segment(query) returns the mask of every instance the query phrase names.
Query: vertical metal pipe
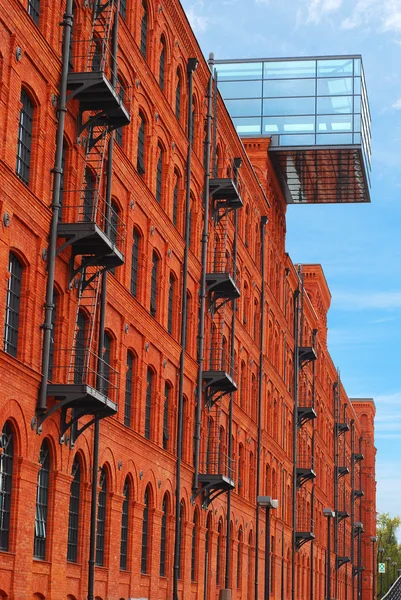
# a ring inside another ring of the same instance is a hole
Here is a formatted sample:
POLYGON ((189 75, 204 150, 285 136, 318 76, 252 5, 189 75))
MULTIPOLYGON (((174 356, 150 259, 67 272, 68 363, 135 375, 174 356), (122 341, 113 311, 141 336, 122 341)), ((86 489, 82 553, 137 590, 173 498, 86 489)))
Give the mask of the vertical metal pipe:
POLYGON ((269 507, 266 507, 265 540, 265 576, 264 599, 269 600, 270 596, 270 550, 270 511, 269 507))
POLYGON ((331 600, 331 518, 329 517, 327 518, 328 526, 328 532, 327 541, 328 545, 327 556, 327 600, 331 600))
MULTIPOLYGON (((383 596, 383 574, 381 571, 380 576, 380 600, 383 596)), ((383 548, 379 548, 379 562, 382 563, 383 561, 383 548)))
MULTIPOLYGON (((203 190, 204 212, 203 228, 201 250, 201 278, 199 295, 200 301, 198 331, 198 367, 196 421, 195 425, 194 446, 195 470, 193 486, 194 492, 198 489, 199 481, 199 469, 200 435, 203 397, 203 374, 204 352, 205 326, 205 317, 207 293, 206 279, 207 267, 207 257, 209 233, 210 173, 211 141, 212 106, 213 88, 213 76, 211 71, 209 79, 207 97, 207 108, 206 131, 204 154, 205 163, 204 166, 204 186, 203 190)), ((210 53, 209 64, 212 72, 213 66, 213 55, 210 53)))
POLYGON ((63 143, 66 111, 67 82, 69 63, 69 53, 72 27, 73 23, 73 0, 67 0, 66 11, 64 15, 62 24, 64 29, 62 48, 62 64, 58 110, 58 124, 56 138, 56 150, 54 167, 52 171, 54 175, 52 198, 52 215, 50 227, 48 251, 48 257, 44 324, 42 325, 43 333, 42 360, 42 374, 37 407, 37 412, 42 413, 46 411, 47 384, 49 372, 50 351, 51 345, 54 302, 54 281, 57 235, 57 227, 59 219, 60 201, 60 190, 62 170, 63 143))
MULTIPOLYGON (((256 498, 261 494, 260 486, 261 476, 261 447, 262 425, 263 389, 263 356, 264 346, 265 314, 264 308, 265 300, 265 270, 266 272, 265 258, 266 254, 265 249, 265 230, 268 220, 268 216, 262 216, 260 224, 261 256, 260 255, 261 265, 261 283, 260 312, 261 316, 260 320, 259 341, 260 345, 259 352, 258 410, 257 417, 258 421, 257 426, 257 454, 256 493, 256 498)), ((256 503, 255 545, 255 598, 258 599, 259 575, 259 539, 260 517, 260 507, 256 503)))
MULTIPOLYGON (((340 382, 339 371, 337 371, 337 381, 333 384, 334 402, 334 429, 333 433, 334 437, 334 510, 335 514, 334 521, 334 553, 337 560, 338 552, 338 512, 339 508, 338 504, 339 502, 338 496, 339 492, 339 478, 338 474, 339 460, 339 432, 337 424, 340 422, 340 382)), ((335 597, 338 597, 338 570, 336 567, 335 574, 335 597)))
MULTIPOLYGON (((313 538, 311 542, 310 553, 310 600, 314 600, 314 552, 315 546, 313 538)), ((315 404, 316 380, 316 361, 312 361, 312 407, 314 410, 315 404)), ((311 519, 314 532, 315 529, 314 525, 315 505, 315 479, 312 483, 311 502, 311 519)), ((312 419, 312 439, 311 443, 312 449, 312 468, 315 469, 315 419, 312 419)), ((315 347, 318 330, 314 329, 312 333, 312 345, 315 347)))
POLYGON ((285 595, 284 597, 285 591, 285 586, 284 575, 285 571, 284 567, 285 563, 285 550, 284 529, 284 524, 282 527, 282 555, 281 576, 281 600, 285 600, 285 595))
POLYGON ((178 600, 178 584, 181 530, 180 523, 181 470, 183 425, 183 396, 184 382, 185 354, 187 331, 186 327, 187 321, 187 294, 188 266, 190 213, 190 198, 191 168, 192 148, 191 143, 193 127, 192 110, 193 73, 197 66, 198 62, 197 58, 189 58, 187 64, 188 86, 188 140, 186 170, 185 227, 185 243, 183 263, 182 288, 181 336, 181 345, 177 421, 177 449, 176 472, 175 507, 175 527, 174 550, 173 585, 173 599, 178 600))
POLYGON ((296 291, 295 289, 293 298, 294 314, 294 360, 293 367, 294 371, 293 394, 294 399, 293 416, 293 478, 292 511, 292 562, 291 585, 291 599, 295 600, 295 595, 296 575, 295 571, 296 551, 296 530, 297 508, 297 420, 298 396, 299 355, 299 346, 298 342, 299 334, 299 311, 300 289, 300 282, 296 291))
POLYGON ((90 517, 90 542, 88 568, 88 600, 94 600, 95 567, 96 561, 96 532, 97 510, 97 497, 98 475, 98 462, 99 450, 100 428, 99 420, 97 419, 94 425, 93 453, 92 468, 91 508, 90 517))
POLYGON ((355 518, 355 494, 354 496, 355 488, 355 460, 354 456, 355 452, 355 428, 354 421, 352 418, 351 423, 351 559, 352 571, 351 575, 352 587, 352 600, 356 599, 355 598, 355 579, 354 575, 355 559, 355 538, 354 534, 355 518))

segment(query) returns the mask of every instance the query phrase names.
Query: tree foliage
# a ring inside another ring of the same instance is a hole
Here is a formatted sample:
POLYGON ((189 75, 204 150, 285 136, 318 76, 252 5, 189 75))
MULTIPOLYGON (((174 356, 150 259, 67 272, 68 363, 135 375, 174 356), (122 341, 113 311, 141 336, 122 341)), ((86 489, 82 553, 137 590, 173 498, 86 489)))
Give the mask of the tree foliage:
POLYGON ((401 545, 398 541, 397 536, 397 531, 401 525, 401 519, 399 516, 391 517, 389 513, 379 513, 377 516, 377 540, 378 562, 383 561, 386 566, 386 573, 383 575, 378 574, 377 579, 378 598, 380 598, 381 580, 383 585, 383 594, 385 594, 394 582, 394 571, 397 578, 397 569, 401 569, 401 545), (390 565, 390 578, 388 575, 388 568, 390 565), (390 557, 391 561, 386 561, 386 557, 390 557), (394 562, 397 563, 395 567, 391 564, 394 562), (383 549, 381 553, 378 549, 383 549))

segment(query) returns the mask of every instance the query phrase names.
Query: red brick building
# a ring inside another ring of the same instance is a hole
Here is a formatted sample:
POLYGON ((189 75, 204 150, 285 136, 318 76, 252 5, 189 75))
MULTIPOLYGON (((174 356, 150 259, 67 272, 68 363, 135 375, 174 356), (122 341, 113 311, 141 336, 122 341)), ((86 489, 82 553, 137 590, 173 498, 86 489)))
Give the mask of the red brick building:
POLYGON ((294 266, 285 250, 286 200, 268 151, 269 139, 240 140, 221 98, 210 81, 210 71, 178 1, 63 2, 0 0, 0 178, 0 271, 4 287, 0 297, 0 315, 4 315, 4 343, 0 351, 0 557, 0 598, 52 600, 94 598, 98 600, 190 598, 212 600, 222 597, 246 600, 264 597, 265 543, 265 512, 257 506, 257 496, 272 496, 280 503, 271 516, 270 561, 270 597, 275 600, 325 599, 330 570, 331 598, 371 600, 375 497, 374 403, 368 399, 348 399, 327 349, 327 315, 331 296, 320 265, 294 266), (327 560, 327 523, 331 528, 331 551, 327 560), (335 518, 325 519, 323 508, 332 508, 335 518))

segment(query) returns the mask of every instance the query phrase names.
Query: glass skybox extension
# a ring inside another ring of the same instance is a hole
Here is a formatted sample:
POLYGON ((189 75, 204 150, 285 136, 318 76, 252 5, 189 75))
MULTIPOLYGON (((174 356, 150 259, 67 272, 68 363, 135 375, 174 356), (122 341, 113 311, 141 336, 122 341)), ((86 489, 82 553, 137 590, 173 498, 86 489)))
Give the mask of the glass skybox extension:
POLYGON ((283 59, 217 60, 215 64, 219 89, 239 135, 243 138, 270 137, 271 141, 269 151, 282 185, 288 203, 369 202, 371 139, 371 122, 361 55, 350 56, 283 59))

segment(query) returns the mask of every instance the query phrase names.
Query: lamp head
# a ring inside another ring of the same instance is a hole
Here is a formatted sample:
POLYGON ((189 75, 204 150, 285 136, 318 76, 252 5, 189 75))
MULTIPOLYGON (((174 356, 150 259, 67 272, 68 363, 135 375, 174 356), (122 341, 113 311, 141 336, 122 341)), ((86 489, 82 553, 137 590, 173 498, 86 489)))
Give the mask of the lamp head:
POLYGON ((335 512, 330 508, 324 508, 323 511, 324 516, 328 518, 334 518, 335 516, 335 512))
POLYGON ((257 498, 257 502, 258 506, 263 507, 269 509, 277 509, 278 507, 278 501, 277 499, 273 499, 269 496, 258 496, 257 498))

